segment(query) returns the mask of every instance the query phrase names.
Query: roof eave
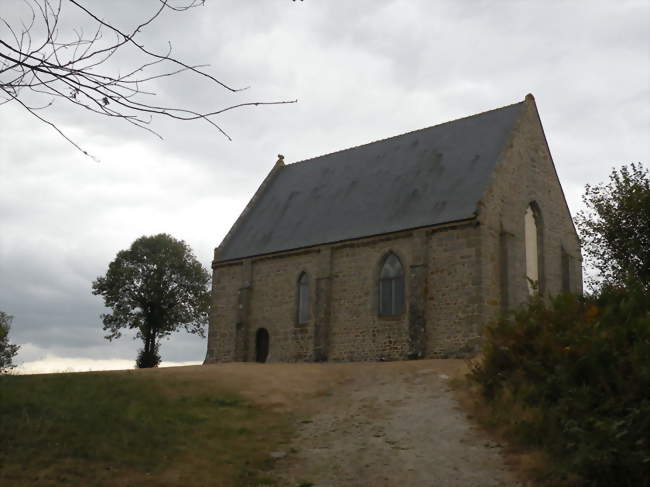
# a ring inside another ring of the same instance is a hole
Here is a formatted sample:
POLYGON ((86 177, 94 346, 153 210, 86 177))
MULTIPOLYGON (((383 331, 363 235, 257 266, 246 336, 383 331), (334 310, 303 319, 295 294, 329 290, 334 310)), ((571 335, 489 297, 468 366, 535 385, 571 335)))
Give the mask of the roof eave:
POLYGON ((363 236, 359 237, 328 242, 276 251, 243 256, 227 259, 219 260, 216 254, 212 264, 213 268, 222 264, 232 264, 244 261, 250 259, 255 259, 292 253, 297 252, 301 252, 320 247, 338 245, 370 239, 403 233, 407 233, 422 229, 439 230, 464 225, 470 224, 475 221, 478 225, 478 216, 476 212, 472 217, 431 225, 427 225, 403 229, 396 231, 363 236))

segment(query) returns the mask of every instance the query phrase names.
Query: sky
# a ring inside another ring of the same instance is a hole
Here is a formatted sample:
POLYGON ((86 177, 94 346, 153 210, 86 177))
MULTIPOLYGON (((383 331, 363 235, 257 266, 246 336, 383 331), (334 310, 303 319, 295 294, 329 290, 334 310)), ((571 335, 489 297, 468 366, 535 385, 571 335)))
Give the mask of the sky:
MULTIPOLYGON (((232 138, 231 142, 207 123, 154 119, 151 125, 164 139, 119 120, 111 120, 87 113, 60 99, 41 113, 95 157, 89 158, 13 101, 0 106, 0 309, 14 316, 10 339, 22 347, 15 361, 23 372, 130 368, 141 344, 130 335, 111 342, 104 339, 100 315, 106 311, 100 297, 91 295, 92 281, 105 273, 115 254, 141 236, 165 232, 185 241, 208 269, 212 254, 281 153, 289 163, 522 101, 527 93, 534 94, 551 151, 572 215, 580 209, 584 185, 606 181, 612 168, 633 162, 649 163, 650 87, 650 1, 507 1, 273 0, 244 2, 207 0, 205 5, 185 12, 167 12, 142 31, 141 40, 151 51, 165 52, 170 41, 175 56, 189 64, 208 64, 204 71, 242 91, 234 93, 187 73, 150 84, 152 102, 209 111, 244 102, 298 100, 293 104, 239 108, 214 119, 232 138)), ((159 4, 154 0, 101 2, 88 0, 83 3, 105 20, 128 30, 141 22, 159 4)), ((166 365, 200 363, 205 355, 206 339, 180 332, 161 344, 161 355, 166 365)), ((93 26, 63 0, 61 35, 93 26)), ((26 15, 22 1, 1 0, 0 17, 15 23, 26 15)), ((125 52, 105 67, 121 73, 138 61, 133 52, 125 52)))

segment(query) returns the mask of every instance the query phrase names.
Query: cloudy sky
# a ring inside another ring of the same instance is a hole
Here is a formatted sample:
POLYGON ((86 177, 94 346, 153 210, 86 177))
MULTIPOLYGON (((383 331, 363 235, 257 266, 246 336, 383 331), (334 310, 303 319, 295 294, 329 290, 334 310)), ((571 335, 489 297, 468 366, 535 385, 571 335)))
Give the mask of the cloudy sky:
MULTIPOLYGON (((206 268, 219 242, 280 154, 292 162, 517 102, 530 92, 535 96, 554 160, 570 206, 575 215, 585 183, 604 182, 612 167, 638 160, 648 165, 650 108, 650 1, 592 1, 323 0, 207 1, 205 6, 182 13, 167 13, 141 34, 150 50, 164 52, 170 40, 176 56, 191 64, 208 64, 207 72, 235 87, 251 87, 235 94, 187 74, 153 84, 154 102, 208 111, 243 102, 298 99, 297 104, 238 109, 216 119, 233 139, 229 141, 206 123, 153 120, 153 127, 165 138, 161 140, 128 124, 86 114, 59 100, 43 113, 99 161, 92 161, 14 102, 0 106, 0 309, 15 316, 11 338, 23 346, 17 360, 28 371, 130 367, 140 344, 128 337, 110 343, 104 339, 99 316, 104 310, 101 299, 91 294, 91 281, 104 273, 115 254, 140 236, 166 232, 186 241, 206 268)), ((157 1, 84 1, 102 17, 125 29, 139 24, 157 5, 157 1)), ((206 340, 181 332, 162 344, 162 359, 168 362, 202 361, 206 340)), ((62 37, 73 27, 92 27, 64 0, 62 37)), ((0 16, 15 22, 25 12, 20 1, 2 0, 0 16)), ((123 73, 136 58, 127 53, 110 66, 123 73)))

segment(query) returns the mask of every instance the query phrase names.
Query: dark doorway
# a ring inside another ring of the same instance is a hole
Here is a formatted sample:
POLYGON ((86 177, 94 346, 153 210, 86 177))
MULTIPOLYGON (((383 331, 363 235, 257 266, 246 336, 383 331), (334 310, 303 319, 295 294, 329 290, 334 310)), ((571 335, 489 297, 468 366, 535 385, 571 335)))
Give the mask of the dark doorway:
POLYGON ((262 363, 266 362, 268 356, 269 350, 269 335, 268 331, 264 328, 259 328, 256 333, 256 362, 262 363))

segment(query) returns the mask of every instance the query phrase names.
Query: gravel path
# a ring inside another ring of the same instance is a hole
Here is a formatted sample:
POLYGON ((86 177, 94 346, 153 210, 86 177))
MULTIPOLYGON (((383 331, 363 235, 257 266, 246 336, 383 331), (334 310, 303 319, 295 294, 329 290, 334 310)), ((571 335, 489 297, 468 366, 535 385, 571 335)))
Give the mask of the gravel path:
POLYGON ((358 371, 343 377, 325 393, 312 400, 312 413, 299 424, 299 432, 286 457, 277 462, 276 467, 288 487, 314 484, 318 487, 513 487, 519 485, 504 465, 500 446, 490 441, 470 424, 454 399, 448 384, 449 378, 444 368, 436 365, 446 361, 421 361, 359 367, 358 371))

